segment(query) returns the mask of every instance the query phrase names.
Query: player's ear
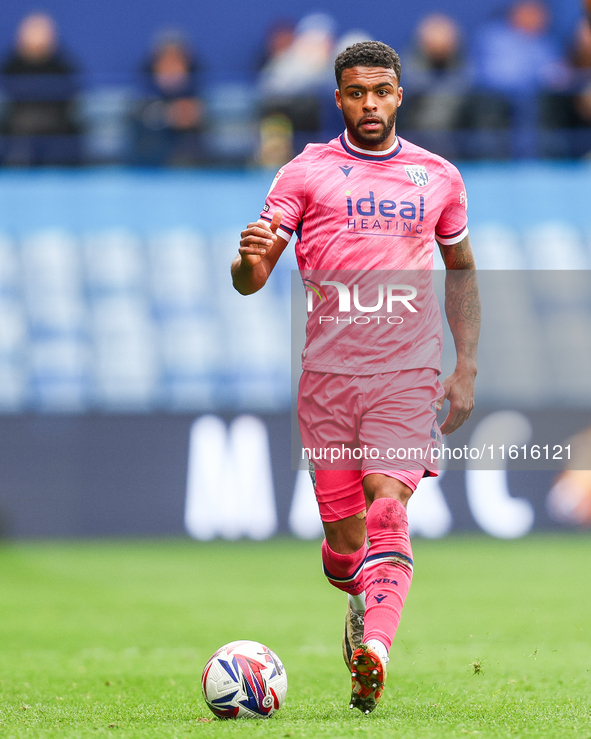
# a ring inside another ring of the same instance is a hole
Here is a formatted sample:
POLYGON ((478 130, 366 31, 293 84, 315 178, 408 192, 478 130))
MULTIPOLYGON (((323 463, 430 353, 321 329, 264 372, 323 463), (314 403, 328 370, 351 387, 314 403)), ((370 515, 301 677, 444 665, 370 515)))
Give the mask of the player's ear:
POLYGON ((403 95, 403 89, 400 85, 398 88, 398 100, 397 105, 399 108, 402 103, 403 95))
POLYGON ((337 88, 335 91, 335 101, 338 108, 342 110, 342 104, 340 90, 337 88))

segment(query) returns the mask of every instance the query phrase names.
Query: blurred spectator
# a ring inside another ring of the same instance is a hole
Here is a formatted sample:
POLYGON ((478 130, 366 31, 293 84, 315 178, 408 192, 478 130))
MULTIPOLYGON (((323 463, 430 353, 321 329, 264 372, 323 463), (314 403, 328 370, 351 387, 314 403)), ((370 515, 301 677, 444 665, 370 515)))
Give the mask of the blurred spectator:
POLYGON ((581 71, 587 82, 591 72, 591 26, 586 19, 582 19, 576 28, 574 40, 570 58, 571 65, 575 72, 581 71))
POLYGON ((472 108, 472 124, 477 128, 493 128, 511 125, 513 129, 512 154, 518 157, 534 156, 537 152, 538 99, 540 93, 547 88, 559 85, 564 77, 565 68, 557 42, 549 32, 550 14, 548 6, 541 0, 519 0, 511 5, 504 19, 486 24, 477 36, 475 50, 476 85, 487 92, 474 98, 472 108))
MULTIPOLYGON (((334 21, 328 14, 316 13, 304 17, 297 25, 293 41, 289 47, 280 51, 270 59, 261 71, 259 82, 261 98, 261 109, 262 131, 266 128, 270 117, 282 122, 283 129, 288 133, 289 127, 285 126, 285 120, 289 121, 294 142, 287 141, 275 150, 291 151, 287 159, 302 149, 306 143, 319 137, 323 124, 323 102, 333 92, 333 69, 334 21)), ((264 146, 259 153, 259 162, 264 166, 275 166, 284 162, 269 161, 264 159, 264 146)))
POLYGON ((426 16, 420 23, 417 29, 415 45, 407 55, 403 55, 403 77, 404 101, 399 113, 399 124, 402 130, 412 131, 413 140, 447 157, 453 158, 458 155, 457 143, 458 138, 452 134, 462 125, 462 117, 470 81, 466 62, 461 47, 461 34, 458 24, 448 16, 438 13, 426 16), (418 135, 418 141, 416 132, 429 132, 418 135))
POLYGON ((505 21, 489 23, 483 27, 476 49, 477 82, 490 89, 506 93, 518 93, 536 91, 554 83, 563 73, 563 62, 556 39, 549 32, 550 20, 550 10, 542 0, 519 0, 510 7, 505 21))
POLYGON ((79 139, 73 101, 77 90, 75 79, 76 68, 59 47, 56 24, 48 14, 34 13, 25 17, 18 27, 14 50, 2 65, 3 82, 9 101, 3 123, 3 131, 6 135, 4 158, 5 163, 19 165, 74 163, 79 162, 79 139))
POLYGON ((544 153, 549 156, 570 157, 578 157, 588 155, 591 150, 591 28, 586 19, 582 19, 576 29, 569 57, 569 73, 563 90, 545 95, 542 103, 541 122, 548 135, 545 141, 544 153))
MULTIPOLYGON (((333 62, 339 54, 350 46, 360 42, 372 40, 372 36, 365 31, 360 29, 354 29, 347 32, 338 38, 334 45, 332 53, 333 62)), ((342 114, 340 118, 342 125, 342 114)))
POLYGON ((267 66, 271 61, 276 59, 289 49, 294 40, 295 34, 295 24, 289 20, 279 20, 271 26, 267 33, 263 54, 258 58, 255 64, 255 71, 259 72, 267 66))
POLYGON ((196 80, 197 64, 183 37, 178 32, 166 32, 160 39, 145 69, 146 97, 138 107, 134 120, 135 140, 133 159, 135 164, 160 166, 165 165, 182 166, 193 165, 202 161, 201 131, 203 122, 203 104, 198 95, 196 80))
POLYGON ((260 122, 259 133, 260 141, 257 156, 257 163, 264 167, 278 168, 294 157, 293 139, 293 127, 291 121, 282 113, 265 115, 260 122))

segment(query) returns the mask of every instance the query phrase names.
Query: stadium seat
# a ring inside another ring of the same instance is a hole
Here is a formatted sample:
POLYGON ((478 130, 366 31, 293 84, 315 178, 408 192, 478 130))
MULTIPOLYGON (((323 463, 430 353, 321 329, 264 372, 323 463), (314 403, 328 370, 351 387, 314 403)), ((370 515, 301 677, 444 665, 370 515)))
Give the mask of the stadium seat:
POLYGON ((528 267, 539 270, 583 270, 591 268, 591 260, 584 244, 581 232, 567 223, 554 221, 539 224, 526 230, 524 236, 524 245, 528 260, 528 267))
POLYGON ((479 270, 487 270, 491 269, 502 270, 517 270, 526 268, 525 259, 518 233, 510 227, 500 223, 482 223, 470 228, 470 238, 473 246, 476 263, 479 270))
POLYGON ((86 310, 79 256, 79 246, 71 235, 62 231, 50 230, 31 234, 22 241, 22 253, 25 303, 28 317, 29 341, 28 351, 30 400, 34 407, 45 410, 78 411, 88 408, 90 352, 86 310))
MULTIPOLYGON (((26 400, 25 359, 27 345, 27 325, 22 303, 17 296, 6 295, 3 291, 4 286, 0 285, 0 411, 9 412, 20 410, 24 407, 26 400)), ((6 275, 0 263, 0 272, 2 276, 6 275)), ((0 247, 0 260, 2 259, 0 247)))
POLYGON ((216 389, 219 382, 219 376, 224 372, 223 355, 223 348, 219 341, 220 331, 218 322, 196 311, 162 321, 159 326, 163 371, 163 390, 166 404, 176 410, 185 410, 215 407, 216 389))
POLYGON ((114 295, 97 295, 92 302, 92 332, 94 347, 94 375, 95 399, 100 407, 127 409, 149 409, 157 403, 159 367, 156 337, 148 303, 145 298, 126 294, 114 295))
POLYGON ((142 292, 146 287, 146 272, 145 255, 142 243, 136 234, 126 229, 116 229, 87 235, 84 241, 84 257, 88 290, 92 294, 126 291, 142 292))
POLYGON ((17 251, 13 240, 5 234, 0 234, 0 294, 4 294, 15 295, 20 292, 20 266, 17 251))
POLYGON ((202 235, 190 229, 179 229, 154 235, 150 240, 149 253, 152 293, 156 308, 163 317, 172 314, 205 306, 211 292, 208 278, 209 272, 205 241, 202 235))

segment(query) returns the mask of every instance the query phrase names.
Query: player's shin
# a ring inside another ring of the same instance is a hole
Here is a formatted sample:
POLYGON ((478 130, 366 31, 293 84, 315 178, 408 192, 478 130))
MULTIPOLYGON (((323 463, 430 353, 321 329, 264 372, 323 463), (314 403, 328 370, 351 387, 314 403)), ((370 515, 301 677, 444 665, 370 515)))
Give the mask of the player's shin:
POLYGON ((324 574, 332 585, 356 598, 362 595, 364 588, 363 567, 368 550, 366 543, 359 549, 351 554, 342 554, 332 551, 325 538, 322 544, 322 557, 324 574))
POLYGON ((366 598, 365 624, 363 642, 372 646, 378 641, 389 651, 400 621, 402 609, 411 584, 413 569, 412 553, 405 507, 398 500, 390 498, 380 498, 373 502, 367 514, 367 530, 370 543, 364 571, 366 598))
POLYGON ((367 551, 367 546, 365 542, 361 548, 351 554, 340 554, 333 551, 325 539, 322 546, 322 553, 324 573, 331 584, 348 594, 349 601, 346 614, 342 647, 344 662, 350 670, 352 654, 363 640, 364 624, 365 596, 363 590, 363 567, 367 551))

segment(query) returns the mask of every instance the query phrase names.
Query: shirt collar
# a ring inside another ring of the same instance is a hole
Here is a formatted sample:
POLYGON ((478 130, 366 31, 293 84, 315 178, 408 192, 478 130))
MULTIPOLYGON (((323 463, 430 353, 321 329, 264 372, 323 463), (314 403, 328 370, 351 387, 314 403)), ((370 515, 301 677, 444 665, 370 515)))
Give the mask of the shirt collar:
POLYGON ((396 135, 393 145, 386 150, 376 151, 363 149, 352 144, 348 135, 348 131, 346 129, 340 138, 341 143, 346 151, 354 156, 367 160, 382 161, 389 159, 397 155, 401 148, 401 143, 396 135))

